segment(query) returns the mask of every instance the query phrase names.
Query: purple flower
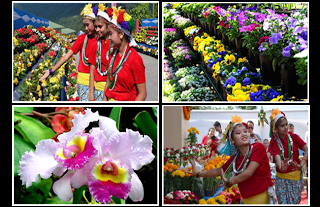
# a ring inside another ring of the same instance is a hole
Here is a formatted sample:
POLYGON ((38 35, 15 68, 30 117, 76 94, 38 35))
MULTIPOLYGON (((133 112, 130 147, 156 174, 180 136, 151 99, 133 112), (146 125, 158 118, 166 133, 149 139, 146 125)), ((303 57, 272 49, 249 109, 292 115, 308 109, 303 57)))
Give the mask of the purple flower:
POLYGON ((250 78, 246 77, 243 81, 242 84, 243 82, 243 86, 250 85, 252 84, 250 78))
POLYGON ((290 55, 291 50, 291 46, 288 46, 284 48, 282 52, 282 55, 286 57, 291 57, 291 53, 290 55))
POLYGON ((269 39, 270 44, 277 44, 278 42, 282 37, 281 33, 280 32, 278 33, 271 33, 272 35, 269 39))
POLYGON ((262 43, 258 49, 259 49, 259 52, 265 51, 266 50, 265 46, 264 48, 262 43))
POLYGON ((121 24, 121 27, 127 30, 129 29, 128 23, 125 21, 124 20, 121 24))
POLYGON ((231 86, 235 85, 236 81, 236 78, 232 76, 230 76, 227 80, 224 85, 226 88, 228 85, 232 85, 231 86))
POLYGON ((255 17, 256 21, 263 22, 264 18, 265 19, 267 15, 266 14, 262 14, 258 13, 255 17))
POLYGON ((94 16, 97 16, 97 12, 98 10, 96 6, 95 5, 92 9, 94 14, 96 15, 94 16))

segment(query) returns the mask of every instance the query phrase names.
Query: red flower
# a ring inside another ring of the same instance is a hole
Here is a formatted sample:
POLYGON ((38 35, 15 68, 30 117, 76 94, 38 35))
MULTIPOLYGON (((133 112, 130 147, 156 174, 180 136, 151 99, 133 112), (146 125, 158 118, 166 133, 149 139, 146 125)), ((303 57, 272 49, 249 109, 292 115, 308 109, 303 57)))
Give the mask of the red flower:
POLYGON ((206 18, 208 14, 208 12, 206 12, 204 16, 204 18, 206 18))
POLYGON ((220 21, 219 25, 223 27, 224 27, 224 20, 220 21))
POLYGON ((117 18, 117 21, 120 25, 124 20, 124 12, 123 12, 119 14, 117 18))
POLYGON ((108 13, 109 17, 112 17, 113 15, 113 9, 112 8, 108 8, 107 11, 107 15, 108 13))
POLYGON ((60 114, 56 114, 53 118, 51 123, 52 127, 53 130, 58 133, 62 133, 66 131, 70 131, 69 130, 67 122, 67 118, 69 117, 60 114))

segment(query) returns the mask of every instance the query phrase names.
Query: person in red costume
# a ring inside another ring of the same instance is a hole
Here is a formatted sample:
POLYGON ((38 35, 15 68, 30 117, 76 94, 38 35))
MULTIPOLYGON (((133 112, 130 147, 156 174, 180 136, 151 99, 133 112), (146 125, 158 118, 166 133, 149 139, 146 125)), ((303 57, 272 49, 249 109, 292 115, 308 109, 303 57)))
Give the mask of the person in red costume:
POLYGON ((107 12, 110 17, 112 13, 112 19, 109 25, 110 39, 112 47, 117 47, 113 51, 109 58, 108 76, 103 101, 145 101, 147 94, 146 88, 145 67, 142 58, 133 47, 136 43, 133 38, 130 32, 134 29, 135 23, 132 17, 123 9, 114 7, 108 9, 107 12))

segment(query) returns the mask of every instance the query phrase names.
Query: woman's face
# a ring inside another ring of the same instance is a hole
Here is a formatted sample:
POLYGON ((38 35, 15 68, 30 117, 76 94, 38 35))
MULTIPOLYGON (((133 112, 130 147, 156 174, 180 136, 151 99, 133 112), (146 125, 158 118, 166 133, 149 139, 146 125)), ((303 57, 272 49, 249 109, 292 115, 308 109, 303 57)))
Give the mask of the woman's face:
POLYGON ((108 25, 103 22, 99 20, 97 20, 96 19, 95 24, 96 31, 100 38, 101 37, 107 37, 109 32, 109 31, 107 26, 108 25))
POLYGON ((288 123, 286 119, 283 119, 279 121, 281 122, 276 126, 276 129, 279 135, 283 137, 288 133, 288 123))
POLYGON ((232 136, 234 140, 234 144, 238 147, 244 145, 248 145, 250 142, 250 134, 245 126, 241 125, 238 125, 233 129, 232 136))
POLYGON ((215 133, 215 130, 214 129, 210 129, 210 131, 208 133, 209 137, 213 137, 215 133))
POLYGON ((117 30, 117 29, 112 26, 107 27, 109 28, 109 36, 112 47, 116 47, 114 46, 119 47, 121 44, 121 42, 120 36, 121 34, 124 39, 124 35, 122 31, 121 30, 120 35, 117 30))
POLYGON ((91 35, 95 33, 95 28, 92 20, 86 19, 87 18, 83 19, 83 23, 84 27, 85 30, 88 35, 91 35))

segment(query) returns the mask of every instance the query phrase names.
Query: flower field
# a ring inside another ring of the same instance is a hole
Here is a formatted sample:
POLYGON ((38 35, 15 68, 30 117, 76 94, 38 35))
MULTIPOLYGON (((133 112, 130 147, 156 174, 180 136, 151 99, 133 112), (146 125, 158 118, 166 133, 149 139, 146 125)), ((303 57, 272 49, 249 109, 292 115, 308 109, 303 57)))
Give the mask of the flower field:
POLYGON ((40 28, 35 28, 31 25, 14 31, 13 44, 14 55, 13 58, 13 86, 14 100, 27 101, 51 101, 64 100, 67 93, 66 100, 77 100, 76 89, 76 71, 74 58, 69 59, 62 67, 55 71, 53 75, 48 77, 46 80, 39 82, 43 71, 51 69, 58 60, 65 54, 71 46, 71 42, 76 38, 69 36, 63 35, 51 28, 42 27, 40 28))
POLYGON ((176 4, 166 4, 164 8, 164 66, 163 76, 164 86, 164 101, 171 101, 270 101, 286 101, 297 100, 302 101, 307 99, 307 79, 308 56, 300 53, 306 53, 308 46, 308 24, 307 9, 286 13, 275 11, 271 4, 234 4, 230 5, 207 3, 178 3, 176 4), (186 75, 188 84, 183 79, 186 75))

